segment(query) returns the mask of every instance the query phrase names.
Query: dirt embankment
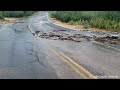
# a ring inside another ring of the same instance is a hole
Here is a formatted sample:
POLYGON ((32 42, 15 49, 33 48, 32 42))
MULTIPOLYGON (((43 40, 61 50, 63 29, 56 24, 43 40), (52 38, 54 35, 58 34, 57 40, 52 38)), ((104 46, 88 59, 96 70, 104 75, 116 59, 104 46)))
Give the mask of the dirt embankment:
POLYGON ((0 20, 0 25, 6 24, 9 23, 13 23, 18 22, 23 19, 25 18, 4 18, 4 20, 0 20))
MULTIPOLYGON (((69 23, 65 23, 58 20, 54 18, 49 18, 49 19, 52 23, 57 24, 61 26, 72 28, 78 30, 82 30, 80 31, 84 30, 88 30, 89 29, 85 29, 82 25, 70 25, 69 23)), ((111 32, 104 29, 93 28, 89 28, 90 31, 94 31, 107 32, 111 32)))

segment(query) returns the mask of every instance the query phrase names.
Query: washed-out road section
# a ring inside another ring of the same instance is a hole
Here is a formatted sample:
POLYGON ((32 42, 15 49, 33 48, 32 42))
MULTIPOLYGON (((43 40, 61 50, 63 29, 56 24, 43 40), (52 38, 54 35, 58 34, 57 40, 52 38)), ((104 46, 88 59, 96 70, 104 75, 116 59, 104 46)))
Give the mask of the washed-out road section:
POLYGON ((104 76, 104 78, 107 78, 111 76, 113 78, 120 78, 120 51, 105 47, 102 46, 93 42, 91 36, 95 35, 100 36, 104 34, 102 33, 86 31, 77 31, 65 28, 55 25, 50 22, 49 22, 47 18, 48 14, 47 12, 39 12, 27 19, 22 21, 21 23, 16 23, 5 25, 6 26, 0 28, 1 29, 0 34, 0 78, 3 79, 60 79, 76 79, 93 78, 89 76, 95 75, 93 76, 98 76, 98 78, 102 78, 99 76, 104 76), (36 34, 37 35, 32 34, 31 30, 36 34))

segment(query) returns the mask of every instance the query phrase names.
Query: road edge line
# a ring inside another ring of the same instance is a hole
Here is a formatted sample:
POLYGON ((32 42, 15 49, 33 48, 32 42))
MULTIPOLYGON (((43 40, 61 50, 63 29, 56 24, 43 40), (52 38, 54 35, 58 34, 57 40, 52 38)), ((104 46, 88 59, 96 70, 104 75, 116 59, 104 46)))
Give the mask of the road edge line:
POLYGON ((120 51, 120 49, 107 45, 101 43, 96 41, 93 41, 93 43, 101 45, 106 47, 109 48, 119 51, 120 51))
POLYGON ((81 30, 79 29, 69 28, 58 24, 54 23, 49 19, 49 15, 47 15, 47 20, 51 23, 60 27, 73 30, 81 30))

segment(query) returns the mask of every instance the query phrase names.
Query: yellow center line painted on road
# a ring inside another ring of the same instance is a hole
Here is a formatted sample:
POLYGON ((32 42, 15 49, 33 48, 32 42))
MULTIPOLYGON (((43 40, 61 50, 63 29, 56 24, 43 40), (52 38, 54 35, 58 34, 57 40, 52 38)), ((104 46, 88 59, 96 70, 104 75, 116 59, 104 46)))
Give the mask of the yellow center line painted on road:
MULTIPOLYGON (((75 70, 82 78, 84 78, 84 79, 89 79, 90 77, 94 77, 94 79, 98 79, 91 73, 87 70, 78 64, 76 62, 64 54, 65 53, 59 52, 58 53, 48 45, 44 42, 39 37, 37 37, 51 51, 56 55, 62 60, 67 63, 69 66, 71 66, 72 69, 75 70), (82 72, 80 70, 82 70, 82 72), (87 76, 85 74, 87 74, 87 76), (83 72, 85 72, 83 73, 83 72), (86 73, 84 74, 84 73, 86 73), (89 76, 89 77, 88 77, 89 76)), ((28 26, 30 30, 33 33, 33 32, 30 26, 30 24, 28 26)))
POLYGON ((62 60, 68 64, 70 67, 71 65, 71 68, 77 72, 81 77, 85 79, 90 79, 82 73, 73 65, 71 64, 73 63, 71 63, 67 60, 58 52, 58 53, 53 49, 45 43, 38 37, 37 37, 46 47, 56 55, 62 60))
POLYGON ((82 73, 73 65, 64 58, 62 56, 58 55, 62 60, 72 67, 72 69, 74 69, 79 75, 85 79, 90 79, 82 73))
POLYGON ((96 77, 94 75, 84 68, 73 60, 64 54, 65 53, 60 52, 61 56, 62 54, 63 56, 64 57, 76 66, 78 67, 83 71, 90 77, 96 77))

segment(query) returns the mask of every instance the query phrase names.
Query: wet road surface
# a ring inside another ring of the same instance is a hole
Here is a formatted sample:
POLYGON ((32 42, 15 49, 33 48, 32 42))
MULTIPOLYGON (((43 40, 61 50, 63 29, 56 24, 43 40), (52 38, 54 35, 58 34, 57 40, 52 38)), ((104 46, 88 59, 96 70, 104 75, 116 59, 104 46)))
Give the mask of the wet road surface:
POLYGON ((17 79, 58 79, 56 78, 65 79, 80 79, 93 78, 94 76, 98 76, 98 78, 102 78, 100 76, 104 76, 103 78, 107 78, 111 76, 115 76, 112 78, 120 78, 120 51, 115 50, 108 48, 102 46, 93 42, 92 43, 91 36, 95 35, 97 36, 101 36, 101 33, 96 33, 88 31, 77 31, 64 28, 57 26, 51 23, 47 20, 47 12, 41 12, 32 16, 23 22, 26 22, 24 23, 19 23, 9 24, 3 27, 0 29, 4 28, 0 33, 0 78, 5 79, 17 79), (30 26, 32 30, 37 35, 33 35, 30 30, 29 26, 30 26))

